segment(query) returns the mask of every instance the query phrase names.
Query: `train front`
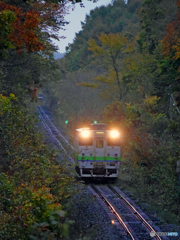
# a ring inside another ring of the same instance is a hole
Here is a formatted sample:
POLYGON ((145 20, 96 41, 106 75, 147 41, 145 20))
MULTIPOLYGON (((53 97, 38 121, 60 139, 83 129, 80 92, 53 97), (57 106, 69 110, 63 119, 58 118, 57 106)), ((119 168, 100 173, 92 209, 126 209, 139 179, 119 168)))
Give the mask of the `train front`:
POLYGON ((120 164, 121 151, 120 142, 120 133, 116 130, 108 130, 107 124, 91 124, 89 128, 76 129, 76 135, 78 151, 78 161, 80 176, 83 177, 106 178, 117 178, 120 164))

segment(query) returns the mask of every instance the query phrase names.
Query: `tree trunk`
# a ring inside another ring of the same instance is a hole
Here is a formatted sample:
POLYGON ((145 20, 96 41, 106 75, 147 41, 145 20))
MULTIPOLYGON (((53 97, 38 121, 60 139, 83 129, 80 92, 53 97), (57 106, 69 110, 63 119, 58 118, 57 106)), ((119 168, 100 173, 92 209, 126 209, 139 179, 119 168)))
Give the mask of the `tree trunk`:
POLYGON ((121 86, 119 78, 118 70, 117 69, 116 64, 114 64, 114 69, 116 73, 116 79, 118 84, 119 90, 119 100, 123 99, 122 98, 121 90, 121 86))

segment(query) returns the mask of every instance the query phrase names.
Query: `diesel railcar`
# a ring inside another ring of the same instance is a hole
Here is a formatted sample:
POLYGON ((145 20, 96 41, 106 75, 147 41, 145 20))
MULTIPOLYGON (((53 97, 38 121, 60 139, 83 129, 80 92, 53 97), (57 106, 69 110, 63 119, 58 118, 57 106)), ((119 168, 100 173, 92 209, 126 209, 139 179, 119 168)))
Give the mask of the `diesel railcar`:
POLYGON ((121 153, 121 149, 120 142, 121 138, 120 133, 116 130, 110 130, 106 124, 101 123, 97 124, 92 124, 87 128, 82 128, 76 129, 75 134, 75 140, 76 148, 78 152, 77 161, 78 159, 79 172, 80 176, 84 178, 90 177, 99 178, 117 178, 120 165, 121 153))

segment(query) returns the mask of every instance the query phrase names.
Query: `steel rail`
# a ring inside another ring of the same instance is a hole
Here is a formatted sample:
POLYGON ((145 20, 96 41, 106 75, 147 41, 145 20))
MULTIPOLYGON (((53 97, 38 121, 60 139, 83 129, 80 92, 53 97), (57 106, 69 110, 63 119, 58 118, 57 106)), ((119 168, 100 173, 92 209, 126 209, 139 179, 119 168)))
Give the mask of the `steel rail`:
MULTIPOLYGON (((64 148, 60 142, 53 133, 52 131, 44 119, 42 114, 40 110, 38 110, 40 114, 40 117, 43 122, 45 126, 45 127, 50 134, 52 137, 53 135, 53 137, 60 147, 61 151, 62 149, 64 153, 68 155, 68 160, 71 164, 75 164, 75 162, 67 153, 67 152, 64 148)), ((47 117, 50 118, 46 115, 48 114, 43 113, 46 117, 47 119, 47 117)))
POLYGON ((45 112, 41 106, 39 106, 39 107, 43 113, 46 117, 49 122, 53 127, 56 132, 64 141, 65 142, 74 150, 76 150, 74 148, 68 141, 61 133, 57 127, 53 124, 49 117, 45 112))
POLYGON ((127 233, 128 233, 132 240, 136 240, 135 239, 132 234, 131 232, 120 216, 117 212, 113 206, 107 199, 97 188, 98 187, 92 186, 91 187, 98 195, 109 208, 118 220, 120 224, 127 233))
POLYGON ((147 228, 149 232, 153 232, 155 234, 154 239, 161 240, 161 239, 156 233, 156 232, 151 226, 141 215, 129 202, 129 201, 125 199, 127 198, 125 198, 111 186, 108 186, 109 189, 113 192, 127 205, 129 209, 136 217, 146 228, 146 230, 147 228))
POLYGON ((57 142, 59 145, 62 151, 63 150, 65 153, 65 150, 63 146, 62 145, 54 135, 49 127, 45 121, 41 113, 39 111, 40 115, 40 118, 42 121, 45 127, 50 134, 52 137, 53 135, 53 137, 57 142))

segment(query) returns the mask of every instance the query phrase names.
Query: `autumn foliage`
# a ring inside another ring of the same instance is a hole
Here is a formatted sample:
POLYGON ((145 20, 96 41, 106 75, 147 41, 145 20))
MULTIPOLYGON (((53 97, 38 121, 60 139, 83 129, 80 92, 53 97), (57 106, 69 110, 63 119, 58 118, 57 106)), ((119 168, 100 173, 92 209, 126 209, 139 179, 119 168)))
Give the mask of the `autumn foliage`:
POLYGON ((65 10, 65 3, 57 4, 50 1, 46 1, 42 2, 42 1, 29 2, 26 10, 16 6, 7 4, 4 2, 0 1, 0 12, 7 10, 11 11, 15 15, 15 20, 11 24, 13 31, 9 34, 8 39, 13 45, 19 53, 25 47, 28 52, 37 51, 41 51, 46 48, 46 44, 50 41, 49 38, 53 38, 58 39, 58 37, 54 32, 59 28, 57 21, 57 16, 63 23, 65 10), (46 40, 42 39, 42 34, 46 32, 46 40))
POLYGON ((24 46, 25 46, 28 52, 35 51, 43 50, 43 45, 39 40, 36 31, 39 25, 39 19, 40 13, 33 11, 35 10, 30 10, 25 13, 22 12, 21 8, 6 4, 7 3, 1 2, 0 3, 0 12, 2 12, 5 10, 9 10, 13 13, 15 17, 15 21, 12 24, 13 31, 12 32, 8 37, 9 41, 11 41, 14 46, 20 53, 24 46))
POLYGON ((54 151, 50 151, 43 142, 34 125, 37 124, 24 108, 18 106, 18 100, 13 93, 8 97, 4 96, 0 94, 0 180, 0 235, 2 240, 11 239, 60 239, 63 235, 63 229, 66 224, 65 212, 62 209, 62 203, 72 194, 70 186, 74 186, 74 180, 72 174, 68 173, 64 162, 63 166, 56 162, 54 151))
POLYGON ((178 11, 176 20, 175 21, 170 23, 167 27, 166 35, 165 36, 162 42, 163 42, 163 53, 166 57, 170 57, 172 60, 176 60, 176 59, 180 58, 180 0, 178 0, 177 3, 178 7, 178 11))

